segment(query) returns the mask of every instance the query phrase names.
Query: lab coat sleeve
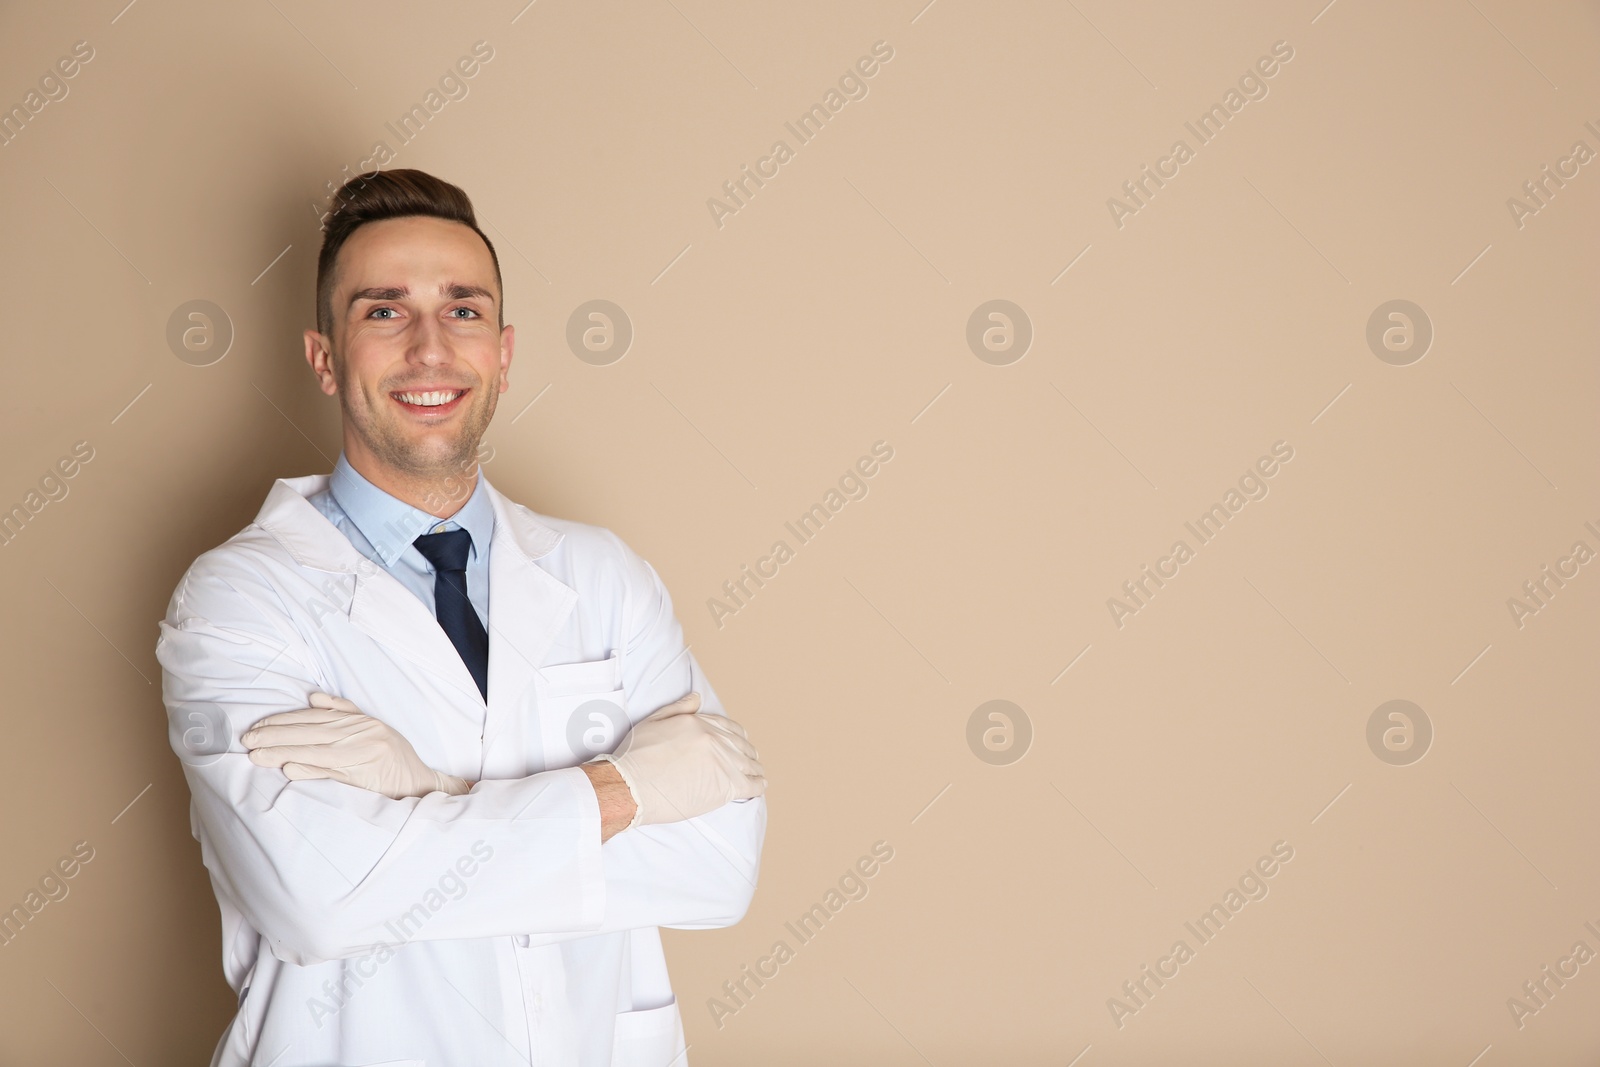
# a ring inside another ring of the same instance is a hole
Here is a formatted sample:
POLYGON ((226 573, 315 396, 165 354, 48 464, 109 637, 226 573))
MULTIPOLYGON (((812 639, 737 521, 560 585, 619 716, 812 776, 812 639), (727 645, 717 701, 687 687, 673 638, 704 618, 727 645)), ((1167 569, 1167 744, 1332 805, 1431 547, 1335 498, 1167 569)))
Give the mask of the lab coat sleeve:
POLYGON ((371 954, 404 940, 477 938, 535 931, 570 937, 598 929, 607 909, 597 798, 584 772, 575 766, 519 779, 481 782, 467 795, 394 799, 329 780, 289 781, 280 770, 251 763, 239 736, 262 716, 307 706, 309 694, 321 687, 313 657, 278 594, 247 561, 206 554, 189 570, 174 594, 157 645, 171 740, 191 789, 193 828, 219 896, 225 894, 280 958, 300 965, 371 954))
MULTIPOLYGON (((767 817, 765 796, 745 801, 732 801, 702 816, 673 823, 644 825, 613 836, 603 847, 607 891, 603 931, 658 926, 689 929, 725 927, 737 923, 746 912, 755 891, 767 817)), ((625 584, 624 605, 625 646, 621 657, 629 716, 635 723, 658 708, 697 690, 702 694, 702 712, 726 716, 726 711, 685 643, 669 592, 653 567, 616 537, 625 584)))

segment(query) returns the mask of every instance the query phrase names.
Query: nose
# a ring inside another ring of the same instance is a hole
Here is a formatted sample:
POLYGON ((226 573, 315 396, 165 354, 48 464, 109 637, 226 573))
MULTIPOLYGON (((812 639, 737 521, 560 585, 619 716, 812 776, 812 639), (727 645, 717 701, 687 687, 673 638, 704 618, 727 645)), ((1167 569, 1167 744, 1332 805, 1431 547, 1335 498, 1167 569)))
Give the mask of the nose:
POLYGON ((416 318, 407 355, 408 361, 423 366, 434 367, 451 362, 454 358, 447 333, 437 319, 431 316, 423 315, 416 318))

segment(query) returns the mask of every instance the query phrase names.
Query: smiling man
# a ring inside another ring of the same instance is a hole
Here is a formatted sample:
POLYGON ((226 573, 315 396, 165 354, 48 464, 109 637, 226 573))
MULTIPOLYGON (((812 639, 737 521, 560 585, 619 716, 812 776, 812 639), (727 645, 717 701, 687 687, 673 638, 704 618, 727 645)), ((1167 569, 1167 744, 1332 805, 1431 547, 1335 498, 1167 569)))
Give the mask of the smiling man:
POLYGON ((515 331, 504 323, 499 262, 461 189, 414 169, 357 177, 338 192, 318 263, 316 329, 305 331, 305 355, 322 391, 340 401, 344 446, 333 472, 276 480, 254 522, 192 563, 172 596, 157 645, 172 741, 191 789, 191 823, 220 904, 224 974, 240 999, 238 1013, 216 1048, 212 1066, 685 1064, 685 1042, 657 928, 715 928, 738 922, 753 896, 766 821, 764 772, 744 730, 729 718, 686 645, 668 593, 654 569, 607 529, 538 514, 495 491, 478 465, 479 445, 509 384, 515 331))

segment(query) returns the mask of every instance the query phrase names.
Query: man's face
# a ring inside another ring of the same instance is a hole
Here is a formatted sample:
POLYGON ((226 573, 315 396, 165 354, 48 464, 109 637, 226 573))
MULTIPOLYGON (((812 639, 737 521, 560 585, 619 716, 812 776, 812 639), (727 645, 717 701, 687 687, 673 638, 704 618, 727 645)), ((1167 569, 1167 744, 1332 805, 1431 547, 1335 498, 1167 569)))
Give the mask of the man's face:
POLYGON ((307 357, 325 393, 339 396, 343 413, 345 451, 352 464, 370 478, 426 481, 473 471, 477 447, 492 418, 499 394, 509 388, 508 371, 513 349, 513 327, 498 328, 499 306, 493 261, 483 241, 470 227, 449 220, 418 216, 363 224, 339 250, 332 300, 332 338, 306 330, 307 357))

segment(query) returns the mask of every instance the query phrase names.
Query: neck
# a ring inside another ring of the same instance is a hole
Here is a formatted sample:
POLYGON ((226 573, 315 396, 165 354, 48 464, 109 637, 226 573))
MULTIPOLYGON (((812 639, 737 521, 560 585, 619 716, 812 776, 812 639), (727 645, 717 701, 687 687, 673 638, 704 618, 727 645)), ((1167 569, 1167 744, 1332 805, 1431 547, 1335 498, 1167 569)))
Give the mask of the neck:
POLYGON ((346 448, 347 463, 369 482, 398 499, 440 519, 449 518, 462 508, 475 490, 479 476, 479 465, 475 460, 461 470, 438 473, 402 471, 383 464, 364 452, 346 448))

